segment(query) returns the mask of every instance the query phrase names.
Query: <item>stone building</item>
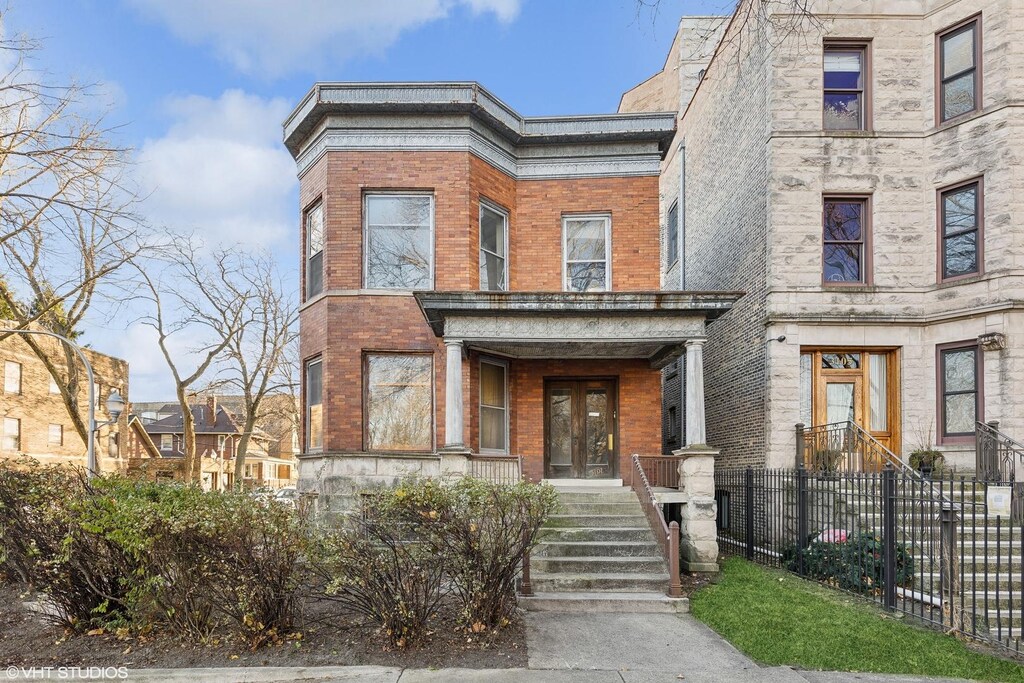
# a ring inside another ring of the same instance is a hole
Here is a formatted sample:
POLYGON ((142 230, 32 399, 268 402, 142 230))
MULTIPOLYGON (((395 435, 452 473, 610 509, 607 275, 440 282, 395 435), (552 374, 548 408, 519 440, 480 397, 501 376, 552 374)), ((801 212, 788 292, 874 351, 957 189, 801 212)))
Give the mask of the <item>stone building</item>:
MULTIPOLYGON (((709 328, 705 372, 708 440, 721 450, 722 465, 794 465, 795 426, 852 421, 899 456, 933 445, 959 470, 973 470, 975 421, 1000 421, 1000 431, 1024 441, 1024 232, 1014 218, 1024 215, 1024 114, 1019 97, 1024 79, 1024 49, 1013 30, 1024 18, 1024 6, 1014 0, 863 2, 813 2, 816 19, 798 24, 777 16, 768 41, 758 40, 757 27, 724 18, 684 17, 664 69, 623 96, 620 112, 677 110, 678 129, 661 167, 662 281, 671 288, 745 291, 729 316, 709 328)), ((666 391, 668 411, 678 393, 666 391)))
MULTIPOLYGON (((483 456, 521 456, 526 478, 621 485, 632 480, 631 454, 662 454, 660 370, 686 352, 699 370, 706 323, 726 312, 740 295, 732 292, 693 293, 662 285, 659 236, 659 171, 676 125, 673 113, 524 118, 475 83, 315 85, 285 123, 285 144, 296 159, 300 181, 302 266, 301 355, 304 364, 300 489, 320 491, 322 502, 338 506, 355 485, 394 481, 403 475, 469 472, 483 456)), ((686 406, 694 425, 703 424, 703 402, 696 382, 686 406)), ((691 429, 691 443, 703 443, 703 434, 691 429)))

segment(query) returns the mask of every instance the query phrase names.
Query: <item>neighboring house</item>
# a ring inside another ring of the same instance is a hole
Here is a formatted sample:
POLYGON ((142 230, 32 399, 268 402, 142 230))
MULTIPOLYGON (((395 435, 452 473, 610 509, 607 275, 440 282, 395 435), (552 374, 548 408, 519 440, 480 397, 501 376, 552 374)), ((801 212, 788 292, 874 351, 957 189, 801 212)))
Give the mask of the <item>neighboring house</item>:
MULTIPOLYGON (((876 3, 843 0, 809 7, 822 14, 793 32, 780 31, 771 45, 746 32, 741 20, 685 16, 663 71, 622 96, 620 112, 678 110, 678 130, 663 163, 661 180, 662 282, 666 288, 746 291, 729 316, 709 328, 706 371, 708 440, 721 450, 720 465, 794 466, 797 422, 809 426, 851 420, 902 457, 920 446, 937 446, 959 470, 973 470, 976 421, 998 420, 1006 434, 1024 441, 1024 173, 1024 112, 1019 99, 1024 83, 1024 49, 1018 39, 1024 6, 1012 0, 876 3)), ((664 373, 666 414, 681 415, 678 367, 664 373)))
MULTIPOLYGON (((201 484, 207 490, 225 490, 234 486, 234 459, 243 430, 238 420, 218 402, 215 396, 206 396, 205 402, 190 406, 195 425, 197 454, 201 459, 201 484)), ((279 457, 268 450, 274 440, 270 435, 257 428, 250 437, 245 460, 244 484, 249 487, 262 488, 280 488, 294 483, 294 462, 292 458, 279 457)), ((135 406, 144 417, 143 426, 163 458, 180 459, 184 457, 183 419, 180 407, 172 403, 148 403, 135 406)))
MULTIPOLYGON (((0 458, 15 458, 26 454, 46 464, 86 465, 86 446, 76 430, 60 393, 60 388, 43 363, 28 346, 22 337, 13 335, 0 342, 0 458)), ((104 425, 97 431, 96 444, 97 464, 101 472, 124 472, 127 466, 125 452, 139 452, 144 457, 154 457, 154 452, 148 448, 144 432, 126 410, 115 425, 104 425)), ((95 372, 96 419, 101 422, 110 420, 105 404, 111 392, 116 390, 128 401, 128 365, 126 361, 85 348, 84 352, 95 372)), ((35 336, 36 340, 63 373, 66 366, 64 352, 59 341, 49 337, 35 336)), ((87 419, 88 389, 84 369, 80 374, 79 405, 83 421, 87 419)), ((12 323, 0 320, 0 327, 13 327, 12 323)))
MULTIPOLYGON (((685 352, 699 371, 706 322, 727 311, 740 293, 662 291, 658 214, 659 170, 675 128, 674 113, 523 118, 476 83, 343 83, 315 85, 285 123, 285 144, 298 162, 301 201, 303 410, 300 488, 343 499, 357 483, 390 482, 408 473, 464 472, 480 456, 522 456, 527 478, 622 484, 632 479, 631 454, 662 453, 660 370, 685 352)), ((695 383, 688 406, 693 424, 703 422, 703 403, 695 383)))

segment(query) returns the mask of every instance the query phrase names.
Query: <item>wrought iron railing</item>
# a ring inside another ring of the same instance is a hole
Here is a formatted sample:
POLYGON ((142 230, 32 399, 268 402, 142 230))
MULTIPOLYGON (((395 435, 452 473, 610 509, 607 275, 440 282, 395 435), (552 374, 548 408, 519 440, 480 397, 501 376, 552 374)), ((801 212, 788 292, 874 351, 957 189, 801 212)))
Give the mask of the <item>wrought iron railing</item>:
POLYGON ((467 475, 488 480, 498 484, 514 484, 520 482, 523 478, 523 456, 491 454, 469 454, 468 459, 467 475))
POLYGON ((679 475, 678 468, 681 458, 674 456, 650 456, 640 455, 639 459, 640 465, 650 485, 654 488, 679 488, 679 475))
POLYGON ((669 584, 667 594, 671 597, 681 597, 680 564, 680 551, 679 547, 680 533, 678 522, 667 523, 659 503, 641 464, 641 456, 633 454, 632 459, 634 469, 631 487, 638 497, 649 524, 663 552, 669 570, 669 584))
POLYGON ((999 421, 991 421, 987 423, 976 422, 976 477, 982 482, 1012 484, 1016 482, 1016 470, 1018 463, 1024 463, 1024 445, 998 430, 999 421))
POLYGON ((797 464, 814 473, 829 474, 882 471, 886 464, 892 464, 894 468, 914 474, 917 473, 870 434, 851 421, 807 427, 802 424, 796 424, 796 444, 797 464))

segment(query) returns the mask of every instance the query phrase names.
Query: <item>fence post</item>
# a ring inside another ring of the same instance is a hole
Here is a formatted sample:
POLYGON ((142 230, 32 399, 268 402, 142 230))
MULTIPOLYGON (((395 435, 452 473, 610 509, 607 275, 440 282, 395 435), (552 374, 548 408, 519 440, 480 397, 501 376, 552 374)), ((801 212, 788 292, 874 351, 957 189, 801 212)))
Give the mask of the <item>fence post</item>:
POLYGON ((799 467, 803 466, 805 459, 805 426, 802 422, 795 425, 796 431, 796 466, 799 467))
POLYGON ((523 554, 522 565, 521 595, 529 597, 533 595, 530 573, 530 551, 528 546, 523 554))
POLYGON ((886 464, 882 474, 883 536, 883 574, 884 608, 894 611, 896 604, 896 473, 891 462, 886 464))
POLYGON ((745 553, 746 559, 750 560, 754 560, 754 476, 752 467, 748 466, 745 473, 745 538, 746 542, 745 553))
POLYGON ((680 574, 680 528, 678 522, 672 521, 669 526, 669 564, 670 578, 668 595, 674 598, 678 598, 682 596, 680 574))
POLYGON ((959 592, 959 574, 957 544, 957 525, 958 521, 955 507, 950 502, 943 502, 940 514, 941 533, 940 548, 940 565, 941 605, 943 626, 947 628, 962 631, 962 615, 956 598, 959 592))
POLYGON ((808 506, 808 474, 801 461, 798 465, 797 472, 797 539, 798 575, 805 575, 805 553, 807 545, 809 532, 808 506))

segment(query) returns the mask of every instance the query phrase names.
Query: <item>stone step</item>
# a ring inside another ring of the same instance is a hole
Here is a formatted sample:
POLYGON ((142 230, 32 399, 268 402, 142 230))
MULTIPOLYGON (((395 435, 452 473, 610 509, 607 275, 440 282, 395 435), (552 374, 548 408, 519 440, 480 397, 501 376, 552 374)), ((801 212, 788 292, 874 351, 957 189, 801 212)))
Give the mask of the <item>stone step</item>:
POLYGON ((646 540, 640 541, 591 540, 583 541, 562 541, 542 540, 533 556, 552 556, 575 557, 600 556, 627 557, 662 557, 661 547, 654 541, 650 540, 650 532, 647 530, 646 540))
MULTIPOLYGON (((960 579, 961 590, 981 592, 987 588, 990 595, 994 600, 997 586, 1001 596, 1004 591, 1019 590, 1021 586, 1021 577, 1020 572, 1011 573, 1001 572, 998 578, 994 572, 990 572, 986 575, 984 571, 978 572, 965 571, 960 579)), ((940 571, 925 572, 917 571, 915 575, 913 590, 921 590, 935 594, 939 593, 942 585, 940 571)))
POLYGON ((635 497, 632 501, 606 503, 608 502, 585 502, 579 503, 562 501, 562 507, 559 514, 572 515, 603 514, 614 515, 639 515, 644 513, 635 497))
POLYGON ((543 556, 531 557, 531 571, 535 570, 543 574, 600 574, 655 573, 665 571, 665 561, 661 556, 649 557, 592 556, 582 557, 543 556))
POLYGON ((668 586, 668 573, 664 572, 630 573, 554 573, 538 572, 530 574, 533 590, 538 593, 583 592, 629 592, 638 593, 666 591, 668 586))
POLYGON ((545 611, 569 613, 628 613, 639 614, 662 613, 689 613, 689 598, 669 598, 664 593, 652 592, 648 593, 642 592, 627 593, 613 592, 574 592, 572 593, 536 593, 532 596, 523 596, 519 598, 520 605, 529 611, 545 611))
POLYGON ((637 498, 635 494, 631 489, 624 488, 610 490, 606 489, 570 491, 559 491, 559 499, 564 503, 616 503, 637 502, 637 498))
POLYGON ((643 526, 647 524, 647 518, 642 514, 556 514, 549 517, 545 528, 586 527, 592 528, 601 527, 625 527, 634 528, 643 526))
POLYGON ((541 542, 559 543, 564 542, 626 542, 647 541, 651 540, 651 531, 645 520, 645 525, 636 527, 585 527, 543 528, 541 534, 541 542))

